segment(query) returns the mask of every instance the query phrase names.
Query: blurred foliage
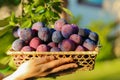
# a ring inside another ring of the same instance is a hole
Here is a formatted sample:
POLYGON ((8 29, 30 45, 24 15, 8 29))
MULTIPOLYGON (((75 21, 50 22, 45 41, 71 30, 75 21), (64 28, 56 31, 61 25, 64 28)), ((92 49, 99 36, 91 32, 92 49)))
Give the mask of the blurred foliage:
POLYGON ((13 21, 16 22, 13 20, 14 14, 11 15, 11 16, 3 20, 0 20, 0 72, 4 73, 7 72, 7 71, 13 69, 8 65, 10 65, 14 62, 10 62, 11 60, 11 56, 9 56, 5 53, 9 50, 7 49, 10 49, 12 43, 15 39, 12 34, 12 29, 16 26, 12 26, 14 25, 13 22, 13 21))
POLYGON ((7 31, 4 35, 0 37, 0 72, 5 73, 5 72, 8 73, 6 72, 12 69, 9 65, 11 63, 9 63, 11 60, 11 56, 6 55, 5 51, 6 53, 8 50, 11 46, 10 46, 14 40, 14 38, 11 31, 7 31))
POLYGON ((68 22, 74 24, 78 25, 80 28, 80 23, 79 25, 80 21, 81 23, 82 17, 81 15, 77 15, 79 16, 75 16, 71 18, 70 19, 68 22))
POLYGON ((115 58, 115 56, 113 52, 113 45, 111 41, 109 40, 108 39, 108 35, 112 32, 113 28, 117 25, 115 22, 112 22, 106 23, 102 21, 95 21, 91 22, 88 26, 91 30, 97 33, 98 33, 100 41, 100 45, 102 46, 100 49, 100 51, 97 57, 97 61, 101 61, 113 59, 115 58))

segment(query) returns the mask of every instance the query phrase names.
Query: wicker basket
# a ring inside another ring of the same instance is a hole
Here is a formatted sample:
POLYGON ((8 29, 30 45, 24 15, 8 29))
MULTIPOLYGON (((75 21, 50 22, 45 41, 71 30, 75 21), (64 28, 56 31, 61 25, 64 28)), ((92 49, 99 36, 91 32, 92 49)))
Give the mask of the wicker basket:
POLYGON ((69 58, 69 57, 73 58, 73 60, 77 63, 79 67, 77 68, 80 70, 93 70, 94 68, 95 60, 98 53, 98 51, 87 51, 77 52, 73 51, 67 52, 23 52, 10 50, 6 53, 9 55, 13 56, 13 59, 17 67, 19 66, 24 62, 31 59, 42 57, 47 56, 51 56, 52 55, 56 57, 56 59, 63 58, 69 58))

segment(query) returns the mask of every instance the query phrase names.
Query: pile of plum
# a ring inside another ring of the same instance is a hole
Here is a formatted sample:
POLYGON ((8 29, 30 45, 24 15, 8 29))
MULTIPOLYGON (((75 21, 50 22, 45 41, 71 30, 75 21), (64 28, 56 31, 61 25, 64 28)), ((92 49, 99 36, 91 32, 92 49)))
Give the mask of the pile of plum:
POLYGON ((16 51, 23 51, 28 52, 32 51, 43 52, 49 52, 66 51, 94 51, 97 46, 99 38, 98 34, 88 29, 84 28, 80 28, 76 25, 75 24, 71 24, 67 23, 65 19, 60 19, 56 21, 54 25, 54 28, 47 28, 45 24, 41 22, 37 22, 33 24, 31 28, 21 28, 17 27, 13 30, 13 34, 17 39, 13 42, 12 47, 13 50, 16 51))

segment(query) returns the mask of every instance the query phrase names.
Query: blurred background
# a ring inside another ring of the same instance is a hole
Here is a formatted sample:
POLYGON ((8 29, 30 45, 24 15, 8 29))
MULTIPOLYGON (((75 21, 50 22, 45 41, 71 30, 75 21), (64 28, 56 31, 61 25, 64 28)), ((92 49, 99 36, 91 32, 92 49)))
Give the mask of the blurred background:
MULTIPOLYGON (((37 80, 120 80, 120 41, 120 0, 60 0, 64 2, 63 6, 69 9, 72 13, 74 17, 71 18, 71 17, 64 12, 63 13, 62 12, 60 17, 62 17, 73 23, 77 24, 80 27, 85 27, 90 29, 93 31, 98 33, 100 38, 100 44, 102 47, 101 46, 98 56, 97 54, 96 62, 94 70, 90 71, 82 71, 76 72, 72 74, 67 75, 54 78, 41 78, 37 80)), ((6 55, 7 50, 11 47, 11 45, 15 38, 12 35, 12 27, 8 28, 5 26, 10 23, 8 17, 10 17, 13 11, 14 13, 15 11, 15 16, 18 17, 22 14, 22 9, 21 0, 0 0, 0 73, 2 73, 6 75, 10 74, 15 70, 13 62, 10 56, 6 55)))

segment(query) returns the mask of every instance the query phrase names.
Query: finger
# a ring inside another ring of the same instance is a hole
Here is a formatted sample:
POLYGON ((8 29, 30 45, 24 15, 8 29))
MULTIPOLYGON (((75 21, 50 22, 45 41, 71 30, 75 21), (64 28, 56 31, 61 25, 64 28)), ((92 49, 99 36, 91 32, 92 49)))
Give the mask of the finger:
POLYGON ((68 64, 62 65, 56 68, 55 68, 48 73, 54 73, 65 70, 72 68, 77 68, 79 66, 75 63, 72 63, 68 64))
POLYGON ((47 70, 61 65, 67 63, 73 62, 73 59, 71 58, 60 58, 62 59, 52 61, 43 65, 42 67, 44 67, 42 71, 46 71, 47 70))
POLYGON ((41 64, 46 63, 55 59, 55 57, 53 56, 47 56, 43 57, 30 60, 30 62, 37 65, 41 64))
POLYGON ((39 77, 46 76, 49 74, 55 73, 58 72, 72 68, 77 68, 79 66, 75 63, 72 63, 68 64, 62 65, 58 67, 57 67, 52 70, 48 72, 45 72, 41 73, 38 75, 39 77))
POLYGON ((46 57, 42 57, 40 61, 40 65, 41 64, 48 62, 49 62, 55 59, 55 57, 53 56, 44 56, 46 57))

